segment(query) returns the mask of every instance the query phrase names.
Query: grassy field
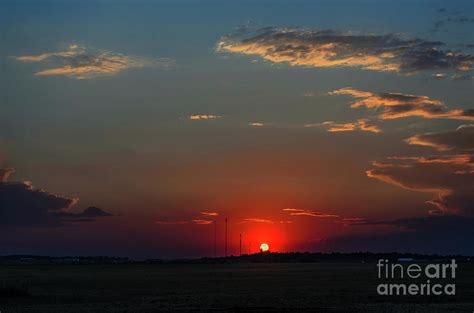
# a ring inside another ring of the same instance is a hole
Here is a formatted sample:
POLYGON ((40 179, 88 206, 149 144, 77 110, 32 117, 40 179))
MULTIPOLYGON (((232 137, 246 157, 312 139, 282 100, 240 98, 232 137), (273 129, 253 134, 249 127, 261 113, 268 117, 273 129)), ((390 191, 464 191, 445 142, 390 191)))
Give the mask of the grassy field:
POLYGON ((378 282, 375 264, 299 263, 295 264, 165 264, 149 265, 137 264, 119 265, 5 266, 0 268, 0 308, 1 313, 34 312, 68 313, 77 312, 274 312, 426 312, 474 312, 474 264, 460 264, 457 281, 457 295, 453 297, 386 297, 377 295, 376 288, 378 282))

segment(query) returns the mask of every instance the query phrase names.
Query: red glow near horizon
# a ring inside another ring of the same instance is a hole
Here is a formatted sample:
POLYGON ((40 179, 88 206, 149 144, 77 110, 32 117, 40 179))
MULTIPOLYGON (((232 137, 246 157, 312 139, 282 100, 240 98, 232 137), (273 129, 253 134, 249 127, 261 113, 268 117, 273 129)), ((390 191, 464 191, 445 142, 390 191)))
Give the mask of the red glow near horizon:
POLYGON ((247 226, 243 231, 243 243, 242 241, 243 248, 243 252, 254 253, 261 251, 261 244, 264 243, 270 247, 271 247, 273 252, 284 251, 287 249, 287 234, 288 230, 285 228, 289 225, 271 224, 266 225, 258 224, 253 224, 247 226))

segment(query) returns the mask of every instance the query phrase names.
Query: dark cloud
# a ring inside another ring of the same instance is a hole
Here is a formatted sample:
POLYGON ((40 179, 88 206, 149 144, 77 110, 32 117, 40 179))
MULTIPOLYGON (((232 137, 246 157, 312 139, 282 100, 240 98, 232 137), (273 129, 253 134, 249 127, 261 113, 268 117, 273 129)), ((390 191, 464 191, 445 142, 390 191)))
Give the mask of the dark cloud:
POLYGON ((426 231, 434 231, 441 228, 444 225, 450 224, 451 225, 462 225, 466 226, 474 224, 474 218, 455 215, 443 215, 441 216, 427 216, 407 218, 392 220, 368 220, 358 221, 351 224, 352 226, 371 225, 377 225, 392 226, 403 230, 426 231))
POLYGON ((255 30, 247 29, 242 29, 233 34, 222 37, 217 46, 218 51, 260 56, 264 59, 276 63, 284 62, 293 65, 313 67, 355 67, 369 70, 394 72, 411 73, 428 70, 440 70, 469 72, 473 70, 474 56, 472 55, 441 48, 444 43, 417 39, 407 38, 399 34, 380 35, 330 30, 312 30, 297 28, 282 28, 268 27, 255 30))
POLYGON ((366 251, 389 252, 406 252, 436 254, 461 254, 470 255, 474 254, 474 246, 471 241, 465 239, 474 237, 474 218, 460 216, 445 215, 441 216, 418 217, 384 221, 367 221, 356 224, 362 227, 367 226, 385 226, 393 229, 389 233, 375 235, 371 234, 346 236, 328 239, 320 242, 317 248, 328 251, 366 251))
POLYGON ((390 158, 387 163, 373 162, 374 168, 366 172, 368 176, 393 185, 406 189, 422 192, 435 193, 437 197, 427 202, 435 207, 435 212, 438 211, 444 213, 454 213, 464 215, 474 215, 474 155, 470 154, 461 154, 427 158, 423 157, 390 158))
POLYGON ((440 132, 435 132, 415 135, 405 140, 410 144, 415 145, 429 146, 436 149, 440 151, 453 150, 466 151, 470 151, 474 150, 474 123, 469 125, 465 125, 459 126, 456 130, 440 132))
POLYGON ((445 17, 438 20, 434 23, 435 30, 439 30, 439 29, 449 25, 453 25, 468 24, 474 23, 474 18, 463 16, 456 14, 452 14, 451 16, 445 17))
POLYGON ((445 21, 443 20, 440 20, 436 21, 434 25, 436 29, 441 28, 445 23, 445 21))
MULTIPOLYGON (((112 215, 93 206, 80 213, 72 213, 68 211, 77 203, 78 198, 68 198, 56 195, 43 190, 33 188, 32 184, 28 182, 23 182, 19 183, 15 182, 9 183, 4 178, 0 184, 0 225, 9 226, 51 227, 60 226, 69 221, 89 221, 95 218, 112 215)), ((7 171, 0 170, 4 172, 12 172, 12 170, 7 171)))
POLYGON ((56 216, 63 218, 78 219, 86 219, 97 218, 102 217, 113 216, 112 214, 105 211, 99 208, 95 207, 87 207, 83 212, 77 213, 72 213, 64 212, 56 213, 56 216))
POLYGON ((105 75, 113 75, 130 68, 157 67, 168 67, 173 63, 171 59, 151 59, 126 55, 108 51, 87 49, 83 47, 73 44, 65 51, 32 55, 19 56, 15 57, 16 60, 24 62, 47 62, 52 68, 45 69, 35 73, 36 76, 41 76, 64 75, 71 78, 80 79, 88 79, 105 75))
POLYGON ((358 90, 351 88, 343 88, 328 93, 331 95, 349 95, 356 99, 351 105, 351 108, 358 108, 365 107, 376 112, 378 118, 384 120, 401 118, 414 116, 433 119, 434 118, 441 118, 474 121, 474 110, 455 109, 451 110, 441 101, 436 99, 432 99, 426 96, 414 95, 398 93, 377 93, 358 90))

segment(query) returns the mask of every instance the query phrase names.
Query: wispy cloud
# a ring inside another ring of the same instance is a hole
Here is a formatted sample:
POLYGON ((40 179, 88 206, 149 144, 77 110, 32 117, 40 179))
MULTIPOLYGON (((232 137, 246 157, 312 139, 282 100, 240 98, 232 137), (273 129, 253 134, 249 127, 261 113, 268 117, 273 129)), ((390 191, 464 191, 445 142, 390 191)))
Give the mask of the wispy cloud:
POLYGON ((304 126, 308 128, 315 127, 325 127, 328 132, 342 132, 359 131, 363 131, 376 133, 380 133, 382 131, 377 125, 370 124, 369 120, 365 119, 360 119, 356 121, 348 123, 337 123, 332 121, 328 121, 321 123, 307 124, 304 126))
POLYGON ((382 35, 352 32, 344 32, 332 30, 315 30, 299 28, 285 28, 268 27, 259 29, 243 28, 232 34, 222 37, 217 45, 217 51, 252 55, 256 55, 271 62, 278 63, 284 62, 294 66, 321 67, 354 67, 376 71, 413 73, 425 70, 446 70, 467 72, 473 70, 474 56, 445 49, 441 49, 444 43, 411 38, 398 34, 390 34, 382 35))
POLYGON ((317 93, 309 91, 310 92, 306 92, 301 95, 304 97, 310 97, 308 98, 314 97, 318 94, 317 93))
POLYGON ((189 119, 192 120, 213 120, 222 118, 222 116, 216 115, 200 114, 202 115, 193 115, 189 116, 189 119))
POLYGON ((365 224, 367 220, 366 218, 356 217, 346 217, 341 219, 344 225, 349 226, 357 225, 361 225, 365 224))
POLYGON ((461 125, 455 130, 440 132, 434 132, 422 134, 418 134, 406 139, 406 142, 412 145, 418 145, 431 147, 436 149, 440 151, 455 150, 466 151, 470 151, 474 150, 474 124, 470 124, 468 125, 461 125))
POLYGON ((358 90, 351 88, 343 88, 328 93, 331 95, 349 95, 356 99, 351 105, 351 108, 358 108, 365 107, 376 111, 378 118, 384 120, 393 119, 416 116, 426 118, 443 118, 461 120, 474 120, 474 110, 467 110, 459 109, 449 110, 445 104, 441 101, 424 96, 413 95, 398 93, 376 93, 358 90))
POLYGON ((197 219, 193 219, 192 222, 198 225, 208 225, 213 223, 213 221, 211 220, 197 219))
POLYGON ((310 210, 291 208, 286 208, 282 210, 290 214, 290 215, 297 216, 307 216, 321 218, 338 218, 339 216, 340 215, 331 214, 310 210))
POLYGON ((53 58, 72 58, 84 53, 85 52, 85 48, 84 47, 80 47, 75 44, 73 44, 68 47, 68 50, 64 51, 47 53, 43 53, 35 55, 29 55, 19 56, 15 57, 16 60, 24 62, 39 62, 47 60, 53 58))
POLYGON ((218 212, 208 211, 204 211, 200 212, 201 215, 210 216, 218 216, 219 214, 218 212))
POLYGON ((243 222, 254 223, 267 223, 272 224, 275 222, 273 221, 268 219, 258 218, 247 218, 243 220, 243 222))
POLYGON ((190 224, 203 225, 209 225, 214 223, 214 220, 210 220, 205 218, 215 218, 220 215, 216 212, 210 211, 203 211, 199 213, 202 216, 189 219, 171 220, 166 219, 160 220, 155 220, 154 224, 165 225, 186 225, 190 224))
POLYGON ((16 56, 15 59, 22 62, 42 62, 51 67, 36 72, 34 76, 50 76, 61 75, 76 79, 91 79, 99 76, 114 75, 128 69, 136 68, 153 67, 168 68, 173 64, 173 60, 164 58, 154 59, 126 55, 109 51, 90 49, 75 44, 69 46, 66 51, 48 53, 44 53, 33 55, 16 56))
POLYGON ((457 75, 459 74, 451 76, 451 80, 454 81, 474 81, 474 75, 457 75))
POLYGON ((433 76, 431 77, 438 79, 448 78, 447 77, 449 76, 445 73, 436 73, 431 75, 433 76))
POLYGON ((256 127, 263 127, 264 125, 264 123, 258 122, 253 122, 249 123, 249 126, 256 127))

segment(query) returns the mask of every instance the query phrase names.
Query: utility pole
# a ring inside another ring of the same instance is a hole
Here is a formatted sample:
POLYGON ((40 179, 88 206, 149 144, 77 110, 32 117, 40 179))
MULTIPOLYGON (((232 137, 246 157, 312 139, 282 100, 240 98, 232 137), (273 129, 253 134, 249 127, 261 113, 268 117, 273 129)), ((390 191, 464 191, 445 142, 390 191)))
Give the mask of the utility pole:
POLYGON ((218 257, 217 256, 217 220, 214 220, 214 258, 218 257))
POLYGON ((239 251, 239 255, 242 256, 242 235, 240 232, 240 243, 239 248, 240 246, 239 251))
POLYGON ((227 218, 225 218, 225 257, 227 257, 227 218))

